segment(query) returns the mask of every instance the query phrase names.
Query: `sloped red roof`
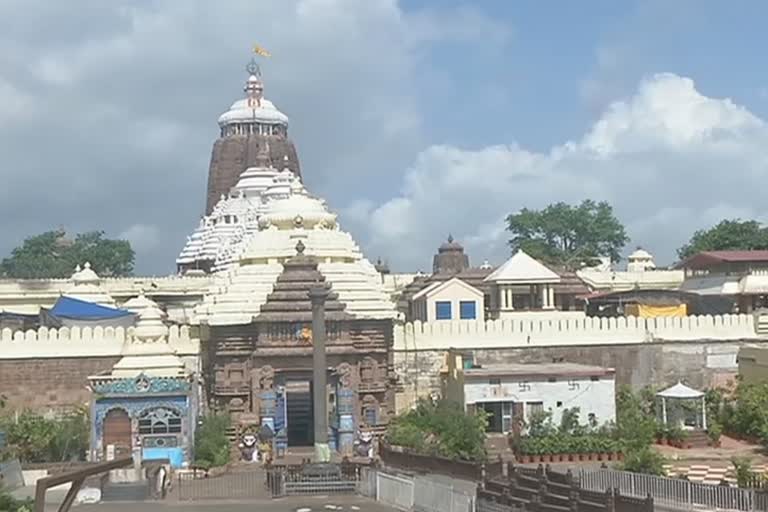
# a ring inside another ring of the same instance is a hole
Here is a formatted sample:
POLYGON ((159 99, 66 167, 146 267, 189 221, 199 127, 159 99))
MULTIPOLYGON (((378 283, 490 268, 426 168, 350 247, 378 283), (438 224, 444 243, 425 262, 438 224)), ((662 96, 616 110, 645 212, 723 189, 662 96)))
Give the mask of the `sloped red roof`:
POLYGON ((677 267, 686 268, 705 268, 711 265, 722 263, 749 262, 764 262, 768 263, 768 250, 723 250, 721 251, 706 251, 698 253, 681 262, 677 267))

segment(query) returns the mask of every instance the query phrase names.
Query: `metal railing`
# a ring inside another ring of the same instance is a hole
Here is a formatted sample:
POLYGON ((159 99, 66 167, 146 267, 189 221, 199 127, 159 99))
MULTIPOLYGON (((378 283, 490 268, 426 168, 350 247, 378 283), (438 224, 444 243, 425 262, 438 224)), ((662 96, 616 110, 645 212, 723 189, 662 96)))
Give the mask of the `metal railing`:
POLYGON ((417 512, 474 512, 474 508, 475 496, 462 491, 451 486, 436 482, 424 477, 414 477, 414 500, 413 509, 417 512))
POLYGON ((408 511, 413 510, 414 498, 414 483, 413 479, 389 474, 377 471, 376 476, 376 500, 384 504, 401 510, 408 511))
POLYGON ((419 476, 415 477, 391 474, 380 470, 370 470, 375 473, 375 495, 371 496, 379 502, 394 508, 405 511, 424 512, 475 512, 475 495, 456 488, 452 485, 434 481, 428 477, 419 476))
POLYGON ((649 495, 654 498, 654 504, 664 508, 680 510, 704 510, 719 511, 723 510, 749 512, 756 511, 767 511, 768 500, 762 492, 734 487, 695 483, 687 480, 670 478, 606 469, 593 470, 582 469, 579 474, 581 488, 600 492, 615 488, 624 494, 641 498, 649 495))

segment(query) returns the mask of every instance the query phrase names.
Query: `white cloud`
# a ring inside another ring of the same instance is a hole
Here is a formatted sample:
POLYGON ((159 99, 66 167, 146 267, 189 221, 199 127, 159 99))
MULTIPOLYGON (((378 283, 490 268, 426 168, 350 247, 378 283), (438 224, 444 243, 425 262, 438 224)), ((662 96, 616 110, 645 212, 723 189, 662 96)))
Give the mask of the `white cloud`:
POLYGON ((160 230, 157 226, 144 224, 135 224, 130 226, 118 235, 117 239, 122 240, 126 240, 130 242, 133 249, 138 253, 144 253, 153 249, 157 246, 161 238, 160 230))
POLYGON ((33 232, 50 229, 50 218, 58 218, 79 230, 121 231, 127 218, 138 225, 159 227, 164 236, 149 243, 137 263, 137 272, 172 271, 174 259, 204 208, 205 183, 218 115, 242 95, 243 68, 253 43, 264 45, 274 56, 263 64, 267 97, 291 117, 291 136, 296 143, 308 186, 334 204, 346 203, 363 189, 392 194, 386 188, 424 144, 422 112, 417 102, 419 89, 429 85, 414 78, 430 66, 424 57, 426 46, 450 39, 463 44, 475 37, 502 40, 505 30, 475 10, 407 13, 397 0, 238 0, 216 3, 169 0, 161 2, 91 2, 75 10, 40 0, 0 2, 0 45, 8 51, 0 54, 0 177, 6 185, 0 207, 0 230, 5 236, 0 243, 0 256, 33 232), (23 208, 32 194, 40 208, 23 208), (9 221, 25 210, 24 224, 9 221), (461 21, 463 15, 471 16, 473 30, 461 21))
POLYGON ((514 145, 467 150, 449 146, 433 146, 422 152, 405 176, 400 194, 370 210, 368 244, 377 255, 389 247, 394 267, 422 268, 448 231, 466 244, 475 265, 488 257, 498 262, 507 256, 503 217, 523 207, 539 208, 556 201, 577 202, 586 198, 609 200, 628 229, 633 242, 654 250, 662 261, 671 262, 676 248, 684 243, 695 229, 709 226, 724 217, 765 218, 768 211, 764 204, 764 189, 768 181, 768 161, 763 148, 768 147, 768 127, 764 121, 728 99, 709 98, 699 93, 690 79, 671 74, 658 74, 643 81, 632 97, 612 103, 581 140, 567 142, 544 153, 531 152, 514 145))

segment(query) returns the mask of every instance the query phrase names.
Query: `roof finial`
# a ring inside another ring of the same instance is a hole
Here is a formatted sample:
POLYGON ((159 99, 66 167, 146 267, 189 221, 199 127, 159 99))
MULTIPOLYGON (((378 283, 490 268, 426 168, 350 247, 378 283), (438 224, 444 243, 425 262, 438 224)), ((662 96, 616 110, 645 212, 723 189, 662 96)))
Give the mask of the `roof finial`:
POLYGON ((305 248, 305 246, 301 240, 299 240, 296 246, 297 255, 303 255, 305 248))
POLYGON ((447 239, 448 243, 453 243, 454 239, 452 236, 453 235, 449 233, 448 237, 447 239))

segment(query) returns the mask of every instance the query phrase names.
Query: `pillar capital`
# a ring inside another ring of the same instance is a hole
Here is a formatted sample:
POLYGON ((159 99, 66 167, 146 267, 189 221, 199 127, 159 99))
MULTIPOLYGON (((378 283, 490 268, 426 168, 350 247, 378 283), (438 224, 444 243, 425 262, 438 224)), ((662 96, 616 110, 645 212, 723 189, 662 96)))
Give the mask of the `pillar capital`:
POLYGON ((313 305, 321 305, 325 303, 328 298, 330 294, 330 290, 327 286, 319 285, 311 288, 308 293, 310 300, 313 305))

